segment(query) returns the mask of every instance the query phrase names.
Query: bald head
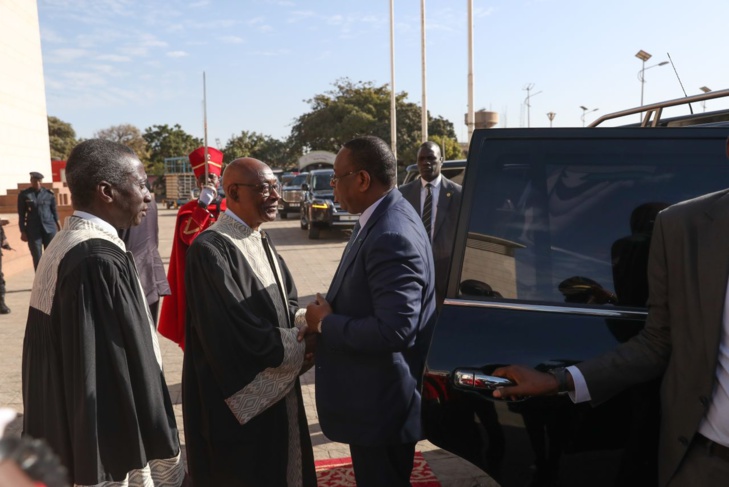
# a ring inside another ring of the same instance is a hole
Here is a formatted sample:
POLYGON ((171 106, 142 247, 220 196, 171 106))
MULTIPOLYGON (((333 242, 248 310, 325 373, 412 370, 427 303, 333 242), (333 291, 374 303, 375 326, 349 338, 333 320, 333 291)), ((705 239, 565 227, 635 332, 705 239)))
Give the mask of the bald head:
POLYGON ((226 186, 228 181, 239 181, 245 178, 255 178, 258 174, 270 169, 266 164, 259 160, 248 157, 236 159, 227 165, 222 176, 226 186))
POLYGON ((223 183, 227 200, 227 207, 253 229, 258 230, 261 223, 275 220, 279 199, 278 182, 268 165, 257 159, 247 157, 234 160, 226 168, 223 175, 223 183))

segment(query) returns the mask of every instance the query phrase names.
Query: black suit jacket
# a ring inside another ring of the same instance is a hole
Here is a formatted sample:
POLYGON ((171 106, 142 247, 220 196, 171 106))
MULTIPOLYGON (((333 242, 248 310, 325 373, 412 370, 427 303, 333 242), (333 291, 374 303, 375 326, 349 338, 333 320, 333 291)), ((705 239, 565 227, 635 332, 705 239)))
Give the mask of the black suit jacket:
MULTIPOLYGON (((456 231, 457 222, 462 196, 462 186, 441 175, 442 183, 437 203, 436 218, 432 241, 432 248, 435 266, 436 284, 436 300, 439 308, 445 299, 450 263, 456 231)), ((419 215, 421 210, 421 195, 422 183, 420 177, 399 188, 403 197, 412 204, 419 215)))
POLYGON ((722 317, 729 274, 729 189, 672 206, 658 214, 654 229, 648 263, 649 313, 645 328, 634 338, 612 351, 577 366, 584 375, 593 403, 601 403, 626 387, 657 377, 664 373, 661 389, 662 416, 659 449, 659 485, 666 485, 677 469, 706 411, 715 386, 722 326, 722 317))

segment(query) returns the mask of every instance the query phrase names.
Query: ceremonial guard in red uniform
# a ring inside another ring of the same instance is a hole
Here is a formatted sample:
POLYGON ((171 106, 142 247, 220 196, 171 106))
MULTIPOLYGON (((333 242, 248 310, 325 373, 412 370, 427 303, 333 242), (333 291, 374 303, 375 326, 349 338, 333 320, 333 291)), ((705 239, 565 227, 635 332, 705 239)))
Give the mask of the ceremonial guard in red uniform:
POLYGON ((226 209, 226 202, 217 195, 222 167, 223 152, 211 147, 207 147, 207 181, 205 172, 206 154, 206 147, 200 147, 189 154, 189 160, 201 191, 200 197, 187 203, 179 209, 167 276, 171 290, 171 295, 164 298, 162 305, 158 329, 161 335, 177 343, 184 349, 185 312, 186 306, 184 277, 185 273, 185 261, 187 250, 194 239, 217 220, 220 213, 226 209))

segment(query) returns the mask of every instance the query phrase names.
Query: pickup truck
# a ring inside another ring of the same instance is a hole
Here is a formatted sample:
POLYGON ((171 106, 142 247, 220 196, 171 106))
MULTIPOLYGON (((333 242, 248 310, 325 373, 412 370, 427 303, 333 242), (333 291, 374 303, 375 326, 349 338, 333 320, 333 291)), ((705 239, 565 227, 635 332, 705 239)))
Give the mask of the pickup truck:
MULTIPOLYGON (((729 163, 726 152, 729 110, 667 119, 661 118, 663 108, 710 98, 699 96, 636 108, 600 118, 599 123, 619 116, 646 114, 639 125, 615 127, 476 130, 471 139, 445 302, 438 318, 424 376, 422 421, 429 441, 476 464, 503 486, 593 486, 656 485, 657 437, 660 417, 657 380, 627 390, 602 405, 575 404, 565 395, 512 401, 495 399, 491 393, 503 379, 489 375, 499 366, 522 363, 542 370, 571 365, 610 349, 634 336, 644 325, 647 312, 647 257, 654 215, 668 205, 729 187, 729 163)), ((729 96, 729 89, 713 95, 729 96)))

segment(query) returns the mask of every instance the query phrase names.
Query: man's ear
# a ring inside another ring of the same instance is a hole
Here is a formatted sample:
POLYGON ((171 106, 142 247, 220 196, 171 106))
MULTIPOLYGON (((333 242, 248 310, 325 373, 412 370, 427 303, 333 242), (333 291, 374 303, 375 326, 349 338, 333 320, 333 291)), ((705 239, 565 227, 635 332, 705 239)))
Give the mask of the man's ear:
POLYGON ((228 188, 224 188, 225 190, 226 198, 228 198, 235 202, 239 202, 238 189, 237 185, 233 184, 231 184, 228 188), (235 190, 232 189, 235 188, 235 190))
POLYGON ((97 186, 97 192, 103 202, 108 203, 113 202, 114 198, 114 191, 113 186, 109 183, 105 181, 101 181, 97 186))
POLYGON ((371 177, 368 171, 362 170, 357 176, 360 181, 360 186, 359 190, 362 192, 366 192, 370 188, 371 184, 371 177))

